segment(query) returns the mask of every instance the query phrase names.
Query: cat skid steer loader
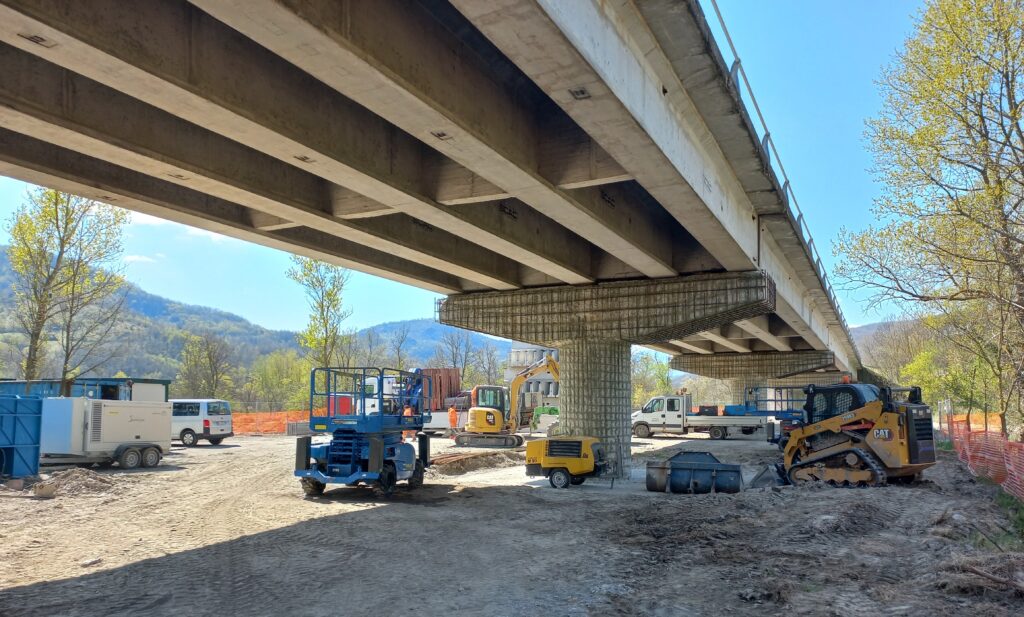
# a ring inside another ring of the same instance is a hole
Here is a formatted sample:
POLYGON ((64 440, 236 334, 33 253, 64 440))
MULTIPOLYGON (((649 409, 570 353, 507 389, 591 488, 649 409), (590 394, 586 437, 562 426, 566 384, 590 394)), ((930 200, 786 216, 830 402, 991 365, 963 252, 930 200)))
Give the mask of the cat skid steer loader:
POLYGON ((795 485, 821 482, 836 486, 877 486, 896 481, 911 481, 919 477, 923 470, 935 464, 931 409, 922 402, 921 389, 917 387, 903 389, 881 388, 867 384, 839 384, 827 386, 808 386, 806 403, 804 409, 805 421, 791 432, 784 451, 784 461, 776 470, 782 481, 795 485))

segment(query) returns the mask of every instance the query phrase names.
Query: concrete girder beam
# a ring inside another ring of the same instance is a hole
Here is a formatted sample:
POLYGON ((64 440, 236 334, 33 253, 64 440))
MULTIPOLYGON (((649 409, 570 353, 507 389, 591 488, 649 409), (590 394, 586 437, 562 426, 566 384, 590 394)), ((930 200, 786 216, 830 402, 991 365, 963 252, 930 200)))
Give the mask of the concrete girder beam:
MULTIPOLYGON (((93 81, 0 42, 0 125, 107 161, 252 208, 283 220, 315 229, 443 271, 447 271, 490 289, 513 289, 519 286, 519 264, 449 233, 420 224, 399 213, 382 224, 372 219, 346 222, 326 212, 328 193, 325 181, 93 81)), ((279 222, 274 229, 290 227, 279 222)))
POLYGON ((762 341, 773 347, 776 351, 787 352, 792 351, 791 346, 782 338, 772 333, 770 327, 768 316, 763 316, 756 318, 736 321, 735 325, 762 341))
MULTIPOLYGON (((572 130, 549 129, 546 125, 541 131, 545 136, 538 145, 538 173, 560 189, 574 189, 622 182, 633 179, 609 155, 574 125, 572 130)), ((512 194, 482 177, 456 161, 445 157, 431 157, 425 164, 425 181, 436 201, 446 205, 458 205, 500 200, 512 198, 512 194)))
POLYGON ((161 180, 18 133, 0 128, 0 174, 203 229, 288 252, 363 271, 384 278, 441 293, 451 293, 465 286, 454 276, 309 228, 284 229, 276 232, 258 230, 251 225, 252 210, 240 205, 161 180))
MULTIPOLYGON (((714 350, 710 342, 704 341, 686 341, 677 339, 669 340, 669 343, 689 352, 706 355, 714 353, 714 350)), ((673 351, 672 356, 679 352, 673 351)))
POLYGON ((283 229, 293 228, 299 226, 298 224, 257 210, 250 210, 249 215, 249 224, 255 228, 264 231, 277 231, 283 229))
POLYGON ((746 341, 740 340, 734 340, 722 335, 722 328, 698 333, 698 336, 727 349, 733 352, 742 353, 751 353, 750 345, 746 341))
POLYGON ((763 269, 777 282, 779 315, 817 349, 831 349, 842 367, 860 363, 845 333, 833 327, 806 285, 820 285, 795 273, 775 243, 760 232, 757 211, 712 134, 632 2, 561 2, 557 0, 451 0, 464 15, 630 173, 727 270, 763 269), (582 89, 588 93, 584 99, 573 95, 582 89), (517 28, 506 27, 511 20, 517 28))
POLYGON ((502 337, 544 345, 554 345, 571 340, 615 340, 638 344, 664 343, 709 330, 734 321, 772 312, 775 301, 774 283, 760 271, 693 276, 666 279, 604 283, 585 286, 531 288, 506 292, 480 292, 449 296, 439 306, 439 320, 443 323, 502 337))
MULTIPOLYGON (((609 178, 587 178, 574 158, 590 157, 596 146, 572 121, 565 122, 560 139, 569 142, 570 148, 539 147, 545 140, 533 114, 508 87, 493 80, 475 51, 464 44, 422 5, 392 0, 373 2, 313 2, 305 0, 190 0, 194 4, 393 124, 492 184, 607 251, 648 277, 674 277, 670 254, 655 249, 668 243, 666 230, 651 226, 638 237, 621 221, 645 218, 646 211, 634 203, 620 203, 618 216, 606 216, 603 209, 596 214, 589 199, 559 189, 559 183, 567 187, 606 183, 609 178), (575 142, 587 143, 583 151, 570 146, 575 142)), ((603 151, 595 157, 617 178, 629 178, 603 151)), ((482 200, 478 184, 471 178, 460 183, 482 200)), ((586 170, 594 170, 587 160, 586 170)))
MULTIPOLYGON (((7 43, 279 159, 400 212, 461 237, 566 283, 587 283, 592 277, 534 247, 529 233, 508 237, 472 225, 456 212, 432 200, 423 190, 422 163, 426 150, 422 143, 230 28, 182 1, 139 3, 128 12, 117 0, 30 2, 26 0, 0 1, 0 39, 7 43), (20 35, 39 36, 47 45, 38 44, 20 35)), ((565 245, 574 243, 567 231, 565 245)))
POLYGON ((779 378, 820 369, 832 369, 835 363, 834 353, 826 351, 800 351, 798 352, 764 352, 708 355, 686 354, 673 357, 670 364, 672 369, 717 379, 770 378, 779 378))

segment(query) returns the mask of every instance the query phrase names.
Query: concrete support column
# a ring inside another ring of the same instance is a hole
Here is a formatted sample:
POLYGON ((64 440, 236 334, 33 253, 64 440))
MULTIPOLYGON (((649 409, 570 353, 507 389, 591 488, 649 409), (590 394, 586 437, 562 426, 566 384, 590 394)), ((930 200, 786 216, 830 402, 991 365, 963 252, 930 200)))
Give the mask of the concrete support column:
POLYGON ((630 344, 622 341, 606 340, 573 340, 559 345, 561 374, 561 394, 559 423, 565 434, 593 436, 599 438, 606 446, 608 454, 617 461, 618 477, 628 479, 630 462, 631 421, 630 344))

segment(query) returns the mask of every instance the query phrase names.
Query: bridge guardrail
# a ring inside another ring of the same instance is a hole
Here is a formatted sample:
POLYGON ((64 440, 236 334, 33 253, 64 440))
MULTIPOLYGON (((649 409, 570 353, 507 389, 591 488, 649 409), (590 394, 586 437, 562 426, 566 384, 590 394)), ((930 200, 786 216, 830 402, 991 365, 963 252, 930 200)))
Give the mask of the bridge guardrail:
MULTIPOLYGON (((697 0, 702 3, 710 3, 717 18, 718 24, 724 34, 732 59, 728 74, 730 80, 742 104, 745 92, 760 124, 760 135, 757 135, 758 127, 754 125, 755 137, 759 137, 767 166, 782 179, 783 200, 792 223, 836 315, 852 347, 855 354, 859 356, 859 352, 850 332, 848 324, 840 308, 826 271, 809 230, 781 158, 753 92, 750 83, 716 0, 697 0)), ((728 59, 722 58, 728 63, 728 59)))

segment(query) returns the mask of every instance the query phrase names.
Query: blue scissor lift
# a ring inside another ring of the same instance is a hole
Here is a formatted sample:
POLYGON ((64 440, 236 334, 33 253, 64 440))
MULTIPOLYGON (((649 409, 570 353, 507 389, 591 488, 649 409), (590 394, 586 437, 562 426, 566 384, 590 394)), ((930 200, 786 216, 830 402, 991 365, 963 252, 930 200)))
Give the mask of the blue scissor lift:
POLYGON ((312 369, 310 380, 310 427, 314 432, 331 434, 330 442, 314 443, 309 435, 297 439, 295 474, 300 480, 305 494, 313 496, 322 494, 328 484, 369 485, 379 497, 390 494, 398 481, 406 481, 410 489, 422 485, 425 470, 429 465, 429 437, 421 432, 430 415, 425 406, 431 395, 431 381, 418 370, 410 372, 387 368, 357 367, 353 368, 326 367, 312 369), (404 431, 416 431, 419 449, 402 439, 404 431))

